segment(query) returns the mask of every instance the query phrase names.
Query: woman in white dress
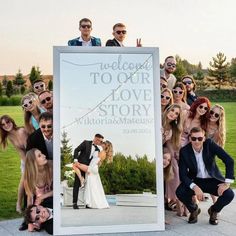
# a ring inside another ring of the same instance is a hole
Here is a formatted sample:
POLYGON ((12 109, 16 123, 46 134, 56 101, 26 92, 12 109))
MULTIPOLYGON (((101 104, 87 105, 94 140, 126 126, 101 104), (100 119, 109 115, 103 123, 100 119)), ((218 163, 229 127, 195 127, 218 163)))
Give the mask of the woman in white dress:
POLYGON ((107 163, 112 161, 113 152, 113 148, 111 142, 107 141, 105 141, 102 145, 103 150, 99 152, 97 150, 93 155, 93 157, 89 165, 89 166, 77 162, 73 164, 73 168, 80 179, 81 183, 85 182, 84 199, 85 205, 90 208, 96 208, 100 209, 105 208, 109 208, 108 202, 107 202, 102 184, 99 173, 99 167, 104 160, 107 159, 107 163), (86 172, 85 181, 83 181, 80 170, 86 172))

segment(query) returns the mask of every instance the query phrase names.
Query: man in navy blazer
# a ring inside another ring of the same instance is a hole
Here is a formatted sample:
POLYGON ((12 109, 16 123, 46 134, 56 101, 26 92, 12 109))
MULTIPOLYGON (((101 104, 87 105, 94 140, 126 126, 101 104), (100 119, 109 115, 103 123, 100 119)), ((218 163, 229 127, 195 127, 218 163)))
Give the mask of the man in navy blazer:
POLYGON ((192 198, 194 194, 199 200, 203 200, 203 193, 208 193, 217 196, 219 196, 217 200, 208 210, 210 216, 209 223, 216 226, 218 223, 217 214, 234 199, 234 193, 230 187, 230 183, 234 182, 234 160, 219 146, 213 141, 209 139, 205 139, 205 130, 194 126, 190 132, 190 143, 180 149, 179 164, 179 174, 181 182, 176 191, 176 194, 179 200, 183 202, 190 212, 190 216, 187 223, 196 223, 201 210, 192 198), (221 159, 226 168, 225 177, 223 177, 216 164, 215 160, 215 156, 221 159))
POLYGON ((81 32, 81 36, 79 37, 68 41, 68 46, 101 46, 101 42, 100 38, 97 38, 93 37, 90 35, 92 30, 92 24, 91 20, 87 18, 84 18, 80 20, 79 25, 79 29, 81 32))

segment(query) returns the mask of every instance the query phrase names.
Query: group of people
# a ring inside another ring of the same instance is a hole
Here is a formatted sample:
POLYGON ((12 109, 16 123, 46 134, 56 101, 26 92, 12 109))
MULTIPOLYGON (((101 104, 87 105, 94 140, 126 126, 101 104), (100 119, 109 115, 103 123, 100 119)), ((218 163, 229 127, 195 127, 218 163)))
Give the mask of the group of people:
POLYGON ((22 210, 26 208, 26 218, 18 230, 26 230, 33 231, 45 228, 48 233, 52 234, 53 232, 52 222, 53 195, 53 169, 52 165, 53 153, 53 99, 52 92, 46 89, 46 83, 42 80, 36 80, 32 85, 32 91, 22 97, 21 102, 24 118, 24 126, 22 127, 17 126, 15 120, 10 116, 6 114, 0 117, 0 145, 4 150, 7 146, 9 141, 14 146, 20 157, 21 165, 21 177, 18 189, 18 196, 16 206, 16 211, 22 214, 22 210))
MULTIPOLYGON (((96 37, 91 36, 92 28, 92 22, 89 18, 84 18, 79 21, 79 29, 81 33, 81 36, 74 39, 68 41, 68 46, 102 46, 101 39, 96 37)), ((118 47, 124 47, 124 41, 126 37, 127 32, 126 27, 123 23, 118 23, 113 26, 113 30, 112 34, 115 38, 107 40, 105 46, 118 47)), ((137 39, 136 44, 137 48, 142 46, 141 42, 141 38, 137 39)))
MULTIPOLYGON (((211 194, 213 203, 208 212, 210 216, 209 223, 214 225, 218 224, 218 213, 233 200, 234 194, 230 187, 230 183, 234 182, 234 160, 223 150, 226 138, 225 113, 224 108, 218 104, 212 106, 208 98, 204 97, 198 97, 196 93, 196 84, 192 76, 186 75, 178 83, 173 73, 176 68, 176 62, 174 56, 170 56, 165 59, 160 78, 162 121, 163 162, 165 186, 165 210, 177 210, 178 216, 186 216, 190 213, 188 223, 196 223, 200 213, 199 202, 205 198, 204 192, 211 194), (226 166, 225 177, 223 177, 216 165, 215 156, 219 157, 226 166)), ((5 149, 8 144, 7 139, 11 142, 19 154, 21 161, 21 177, 18 190, 18 197, 16 205, 16 210, 21 213, 24 193, 26 193, 25 220, 19 229, 22 230, 27 229, 31 231, 45 229, 48 233, 53 234, 53 197, 53 170, 52 166, 53 152, 53 93, 46 89, 46 84, 41 80, 35 80, 32 86, 33 91, 24 96, 21 101, 24 114, 24 127, 18 127, 13 119, 8 115, 1 115, 0 120, 0 145, 5 149)), ((74 151, 74 162, 72 167, 75 172, 75 178, 73 190, 73 209, 78 209, 78 194, 83 188, 84 194, 83 200, 86 208, 109 208, 99 174, 99 167, 103 161, 112 162, 113 148, 110 141, 103 141, 104 137, 97 133, 92 141, 84 140, 74 151)), ((87 18, 82 18, 79 23, 80 37, 68 41, 68 46, 101 46, 101 39, 90 36, 92 29, 92 22, 87 18)), ((114 38, 107 41, 105 46, 123 47, 125 38, 127 32, 124 24, 118 23, 113 26, 113 33, 114 38)), ((137 39, 137 47, 141 47, 141 39, 137 39)))
POLYGON ((196 84, 193 77, 188 75, 183 76, 181 80, 177 82, 174 73, 176 66, 176 62, 174 56, 169 56, 165 60, 160 76, 162 124, 163 162, 165 185, 165 209, 177 211, 177 216, 185 216, 189 215, 188 223, 196 223, 200 213, 199 202, 207 198, 204 193, 210 193, 213 203, 208 210, 209 216, 209 223, 213 225, 218 225, 218 213, 228 204, 232 201, 234 194, 229 184, 234 182, 234 161, 232 157, 224 151, 226 137, 225 112, 224 107, 218 104, 212 105, 207 97, 198 97, 196 93, 196 84), (215 156, 221 159, 226 166, 225 177, 221 174, 216 164, 215 156))

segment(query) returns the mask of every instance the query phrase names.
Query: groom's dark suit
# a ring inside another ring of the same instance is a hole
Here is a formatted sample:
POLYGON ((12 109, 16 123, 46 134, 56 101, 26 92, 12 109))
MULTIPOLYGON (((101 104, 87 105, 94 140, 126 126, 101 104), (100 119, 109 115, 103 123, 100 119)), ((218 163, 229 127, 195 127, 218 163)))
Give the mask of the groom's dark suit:
MULTIPOLYGON (((191 143, 190 143, 185 146, 180 150, 179 166, 179 173, 180 179, 182 183, 177 187, 176 194, 180 201, 184 203, 190 212, 193 212, 196 208, 196 204, 192 202, 192 196, 194 195, 194 191, 190 187, 191 184, 195 183, 205 192, 218 196, 217 189, 218 191, 218 184, 225 182, 225 179, 234 180, 234 160, 219 146, 210 139, 206 139, 206 140, 203 144, 203 150, 202 155, 204 164, 207 171, 211 178, 197 178, 198 171, 197 166, 197 161, 191 143), (222 160, 225 165, 226 169, 225 178, 221 174, 216 164, 215 160, 215 156, 217 156, 222 160)), ((213 207, 216 212, 220 212, 221 209, 232 201, 234 195, 233 191, 229 188, 220 196, 216 202, 213 207)))
MULTIPOLYGON (((86 165, 89 165, 92 159, 91 157, 90 159, 92 147, 93 144, 92 141, 84 140, 74 151, 74 159, 77 159, 78 161, 79 162, 86 165)), ((75 175, 75 179, 73 189, 73 204, 77 204, 78 198, 79 188, 81 185, 80 181, 76 173, 75 175)), ((99 151, 98 147, 96 145, 95 150, 95 151, 99 151)), ((85 177, 85 173, 82 171, 81 170, 81 174, 85 177)))

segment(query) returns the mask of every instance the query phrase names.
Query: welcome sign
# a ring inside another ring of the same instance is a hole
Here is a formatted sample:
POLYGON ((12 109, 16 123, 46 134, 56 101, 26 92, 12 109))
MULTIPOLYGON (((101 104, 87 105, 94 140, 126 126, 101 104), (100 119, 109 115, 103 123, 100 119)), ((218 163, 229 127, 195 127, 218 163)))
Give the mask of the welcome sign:
POLYGON ((159 57, 157 48, 104 48, 93 47, 89 48, 77 47, 54 47, 54 90, 55 104, 54 119, 55 123, 54 132, 55 136, 54 163, 54 199, 58 199, 54 206, 56 214, 55 223, 55 234, 79 234, 112 232, 147 231, 160 230, 164 228, 162 160, 160 104, 159 71, 159 57), (136 158, 146 156, 148 161, 156 163, 157 194, 152 198, 139 195, 123 195, 118 193, 115 197, 117 202, 106 210, 91 209, 91 211, 84 209, 74 210, 70 207, 60 207, 60 191, 60 150, 61 136, 62 130, 66 132, 74 150, 84 140, 92 140, 96 133, 102 134, 108 140, 112 142, 115 153, 120 153, 127 157, 136 158), (139 214, 140 220, 134 218, 132 214, 139 214), (131 204, 121 204, 129 200, 131 204), (154 202, 150 205, 150 200, 154 202), (77 216, 80 220, 76 221, 77 216))

